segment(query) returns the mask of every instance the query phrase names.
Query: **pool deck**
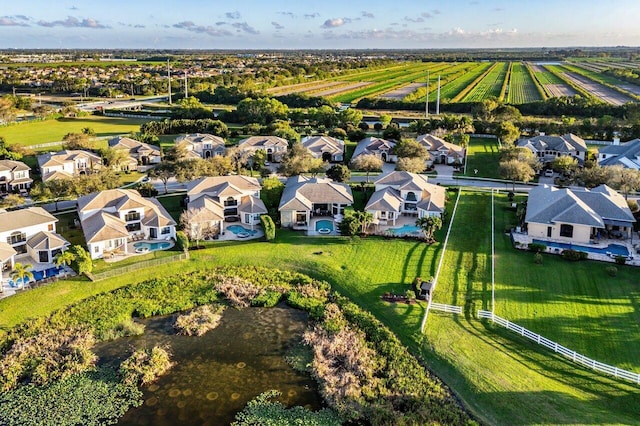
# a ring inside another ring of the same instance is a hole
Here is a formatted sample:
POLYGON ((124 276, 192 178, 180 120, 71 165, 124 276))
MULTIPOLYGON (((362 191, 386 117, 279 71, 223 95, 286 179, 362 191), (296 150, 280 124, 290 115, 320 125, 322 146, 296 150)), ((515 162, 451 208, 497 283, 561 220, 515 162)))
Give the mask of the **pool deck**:
POLYGON ((340 232, 338 228, 338 223, 330 216, 320 216, 316 217, 311 217, 310 222, 307 232, 307 236, 341 236, 340 232), (331 221, 333 224, 333 230, 328 233, 321 233, 316 230, 316 223, 320 221, 331 221))
MULTIPOLYGON (((634 240, 630 239, 608 239, 602 238, 596 243, 587 244, 590 248, 607 249, 609 245, 614 244, 626 247, 632 258, 627 260, 626 264, 633 266, 640 266, 640 254, 636 254, 636 250, 640 249, 640 237, 634 240)), ((519 232, 511 232, 514 243, 516 244, 516 248, 523 249, 532 242, 534 238, 525 233, 519 232)), ((615 259, 606 254, 588 252, 588 259, 593 260, 615 263, 615 259)), ((561 254, 564 249, 553 247, 547 247, 546 253, 553 254, 561 254)), ((559 240, 535 237, 536 240, 547 241, 560 244, 568 244, 568 242, 559 240)), ((586 244, 574 244, 578 246, 586 247, 586 244)))
POLYGON ((151 251, 136 253, 136 249, 133 244, 142 243, 146 243, 150 244, 157 243, 168 243, 171 245, 169 247, 162 250, 167 250, 173 247, 176 243, 172 240, 151 240, 143 239, 145 240, 129 241, 127 244, 127 253, 120 252, 116 253, 108 254, 105 253, 104 257, 102 258, 105 262, 110 263, 118 262, 131 257, 134 256, 149 254, 151 251))
MULTIPOLYGON (((33 282, 27 283, 23 290, 16 287, 11 287, 9 283, 12 271, 9 270, 3 271, 0 277, 0 298, 4 298, 26 290, 58 280, 60 276, 64 277, 69 276, 75 276, 76 274, 70 267, 66 266, 64 268, 64 273, 59 274, 58 276, 46 278, 35 283, 33 282)), ((16 256, 16 263, 28 264, 32 265, 31 272, 39 271, 43 271, 57 266, 52 263, 41 263, 33 262, 33 259, 27 253, 22 255, 16 256)))
POLYGON ((422 232, 415 234, 412 233, 408 234, 396 234, 389 230, 392 229, 400 228, 406 225, 409 226, 416 226, 416 220, 419 219, 415 216, 401 216, 395 220, 395 225, 391 221, 387 221, 387 224, 374 224, 370 225, 368 231, 376 235, 385 235, 383 236, 392 235, 401 236, 405 235, 414 236, 424 236, 422 232))

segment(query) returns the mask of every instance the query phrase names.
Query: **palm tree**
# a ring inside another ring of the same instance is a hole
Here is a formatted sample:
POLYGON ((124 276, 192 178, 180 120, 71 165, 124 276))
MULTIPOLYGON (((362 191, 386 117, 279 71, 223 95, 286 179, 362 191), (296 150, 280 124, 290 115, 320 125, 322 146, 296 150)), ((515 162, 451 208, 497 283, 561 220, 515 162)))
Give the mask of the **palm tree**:
POLYGON ((59 253, 55 256, 55 263, 57 267, 65 266, 69 266, 75 259, 76 257, 71 251, 67 250, 59 253))
POLYGON ((373 214, 369 212, 363 211, 356 211, 355 214, 356 219, 357 219, 360 224, 361 228, 361 233, 365 233, 368 226, 373 220, 373 214))
POLYGON ((14 266, 14 270, 11 277, 14 281, 20 281, 20 287, 22 288, 24 287, 25 277, 32 281, 34 278, 33 273, 27 269, 33 268, 29 263, 24 265, 18 262, 14 266))
POLYGON ((418 226, 422 229, 425 234, 426 240, 429 242, 434 241, 433 236, 434 232, 438 230, 442 227, 442 218, 435 216, 429 216, 425 217, 422 217, 416 220, 416 226, 418 226))

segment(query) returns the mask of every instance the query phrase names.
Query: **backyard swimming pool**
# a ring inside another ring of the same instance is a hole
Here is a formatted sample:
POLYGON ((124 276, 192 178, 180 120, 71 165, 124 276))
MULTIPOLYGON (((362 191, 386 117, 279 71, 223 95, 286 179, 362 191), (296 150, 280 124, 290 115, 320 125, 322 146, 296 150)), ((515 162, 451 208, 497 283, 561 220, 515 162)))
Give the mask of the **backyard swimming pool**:
POLYGON ((421 230, 421 228, 415 225, 410 225, 406 224, 399 228, 389 228, 388 231, 396 235, 412 235, 416 236, 420 234, 421 230))
POLYGON ((231 225, 226 228, 226 229, 234 234, 238 237, 241 238, 245 238, 256 235, 259 231, 248 229, 240 225, 231 225))
POLYGON ((315 230, 320 234, 329 234, 334 231, 334 224, 332 220, 331 220, 321 219, 323 220, 318 220, 315 224, 315 230))
POLYGON ((171 243, 167 242, 137 242, 132 245, 137 253, 143 253, 160 250, 165 250, 171 247, 171 243))
POLYGON ((550 242, 541 240, 534 239, 532 243, 545 245, 548 247, 563 249, 569 249, 586 252, 601 254, 606 255, 612 254, 613 255, 618 255, 628 257, 630 254, 627 247, 621 245, 615 244, 610 244, 607 248, 602 248, 578 245, 567 243, 550 242))

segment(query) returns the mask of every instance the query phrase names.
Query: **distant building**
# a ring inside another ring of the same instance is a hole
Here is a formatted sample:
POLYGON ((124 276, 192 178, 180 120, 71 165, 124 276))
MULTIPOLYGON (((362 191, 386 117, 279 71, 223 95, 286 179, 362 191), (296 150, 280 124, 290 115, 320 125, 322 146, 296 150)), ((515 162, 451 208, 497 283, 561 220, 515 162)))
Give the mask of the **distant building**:
POLYGON ((196 134, 188 134, 180 136, 175 139, 175 144, 184 143, 188 151, 204 159, 210 158, 216 156, 220 156, 224 155, 226 151, 225 144, 225 140, 221 137, 208 134, 194 133, 196 134))
POLYGON ((101 157, 91 152, 82 150, 65 150, 54 153, 49 153, 37 156, 37 159, 41 173, 43 183, 55 179, 68 179, 83 175, 89 175, 102 168, 102 161, 101 157))
POLYGON ((599 149, 598 158, 598 165, 605 166, 622 165, 623 167, 636 170, 640 169, 640 139, 635 139, 619 145, 619 139, 615 140, 613 145, 606 146, 599 149))
POLYGON ((109 148, 127 151, 129 155, 128 170, 137 170, 138 165, 144 166, 158 164, 161 162, 161 154, 160 147, 144 143, 131 138, 119 136, 108 141, 109 148))
POLYGON ((373 155, 385 162, 397 162, 397 156, 392 151, 396 144, 395 142, 377 137, 369 137, 360 141, 357 145, 352 156, 352 160, 362 155, 373 155))
POLYGON ((30 167, 21 161, 7 160, 0 160, 0 192, 8 192, 29 189, 33 181, 30 177, 30 167))
POLYGON ((581 138, 572 134, 566 134, 561 136, 553 136, 541 135, 530 138, 523 138, 518 140, 517 146, 526 148, 533 152, 537 159, 543 163, 549 163, 562 156, 569 156, 576 159, 579 164, 583 164, 588 150, 585 141, 581 138))
POLYGON ((251 137, 243 139, 238 142, 238 148, 254 153, 260 149, 266 151, 266 162, 280 162, 287 151, 289 145, 286 139, 275 136, 251 136, 251 137))
POLYGON ((326 162, 339 162, 343 161, 344 151, 344 147, 345 145, 343 140, 328 136, 310 136, 302 139, 301 143, 311 154, 315 158, 319 158, 326 162))
POLYGON ((429 154, 429 158, 427 161, 427 166, 431 166, 433 163, 446 164, 463 164, 465 157, 465 149, 460 146, 450 143, 436 136, 429 134, 426 134, 417 136, 416 141, 427 150, 429 154))

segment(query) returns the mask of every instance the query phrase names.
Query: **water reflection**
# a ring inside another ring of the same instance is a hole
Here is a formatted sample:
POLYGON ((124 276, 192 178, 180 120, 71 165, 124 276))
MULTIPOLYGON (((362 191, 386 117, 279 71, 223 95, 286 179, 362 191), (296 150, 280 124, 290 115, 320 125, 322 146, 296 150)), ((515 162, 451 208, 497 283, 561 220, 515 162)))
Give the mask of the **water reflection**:
POLYGON ((120 420, 119 425, 216 425, 229 424, 247 402, 266 390, 277 389, 282 392, 282 401, 287 405, 303 405, 315 410, 321 408, 322 404, 315 382, 309 377, 292 369, 286 362, 283 356, 288 348, 299 339, 306 326, 308 319, 306 312, 284 307, 268 308, 226 309, 219 326, 201 337, 177 336, 172 327, 175 317, 158 317, 144 321, 147 327, 144 335, 100 344, 96 349, 103 363, 117 363, 130 354, 132 348, 152 347, 157 344, 169 344, 176 366, 166 375, 153 384, 143 389, 145 400, 143 406, 131 410, 120 420))

